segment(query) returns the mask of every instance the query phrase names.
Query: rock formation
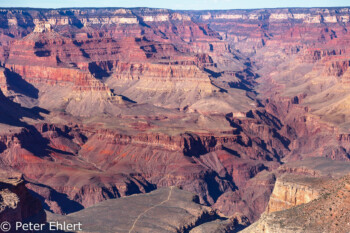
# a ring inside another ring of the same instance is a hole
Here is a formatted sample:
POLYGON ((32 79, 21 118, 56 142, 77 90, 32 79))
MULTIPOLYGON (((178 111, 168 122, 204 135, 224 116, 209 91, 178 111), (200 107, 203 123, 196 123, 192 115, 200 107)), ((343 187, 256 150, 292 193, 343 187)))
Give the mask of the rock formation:
POLYGON ((198 198, 192 194, 172 186, 172 187, 160 189, 147 194, 134 195, 114 200, 108 200, 76 213, 65 216, 51 215, 48 216, 49 221, 64 221, 70 223, 74 223, 78 222, 82 223, 82 230, 88 232, 145 232, 149 231, 156 232, 208 232, 214 228, 219 231, 226 228, 230 231, 236 231, 247 225, 247 221, 237 216, 231 219, 223 219, 208 207, 197 204, 198 198), (110 215, 101 214, 108 212, 110 215))
POLYGON ((30 192, 25 186, 25 181, 21 177, 21 175, 8 171, 1 171, 0 192, 1 201, 0 208, 0 222, 7 222, 10 224, 10 228, 8 232, 25 232, 23 231, 16 231, 14 228, 16 222, 21 222, 44 223, 46 220, 46 215, 41 204, 40 200, 33 196, 30 192))
MULTIPOLYGON (((263 221, 316 202, 329 201, 325 196, 329 189, 318 187, 346 175, 341 171, 349 171, 349 70, 350 55, 348 50, 350 22, 349 8, 273 9, 207 11, 180 11, 142 8, 50 9, 1 9, 0 22, 0 169, 20 172, 26 181, 25 186, 40 199, 45 209, 56 214, 78 215, 92 208, 97 208, 108 199, 120 199, 121 204, 131 195, 154 191, 158 195, 165 195, 166 187, 175 186, 198 195, 199 204, 193 204, 196 214, 175 217, 183 220, 170 223, 165 217, 159 229, 165 224, 170 231, 229 231, 234 224, 244 226, 257 220, 264 211, 263 221), (222 221, 216 217, 208 222, 197 224, 203 216, 213 213, 226 219, 222 221)), ((152 200, 153 193, 137 196, 152 200)), ((193 211, 177 205, 178 211, 193 211)), ((332 223, 327 229, 333 230, 337 227, 332 223)), ((175 192, 187 200, 187 195, 175 192)), ((320 218, 315 215, 310 224, 320 218)), ((347 218, 339 213, 341 219, 347 218)), ((146 218, 143 227, 148 224, 146 218)))
POLYGON ((292 207, 306 203, 318 198, 320 195, 320 191, 315 188, 311 186, 320 182, 316 179, 309 179, 301 177, 300 179, 293 177, 284 177, 277 180, 275 184, 274 189, 270 197, 269 203, 266 212, 269 213, 283 210, 288 209, 292 207), (292 178, 292 182, 288 180, 292 178))
MULTIPOLYGON (((349 228, 348 222, 350 217, 348 209, 349 207, 348 203, 349 199, 349 183, 348 185, 349 175, 348 175, 336 180, 330 180, 321 184, 319 182, 318 187, 323 189, 323 194, 311 201, 305 203, 307 204, 298 205, 292 208, 288 208, 285 210, 269 214, 263 214, 260 220, 241 232, 284 232, 348 232, 349 228)), ((317 186, 317 181, 313 185, 317 186)), ((272 201, 274 202, 276 198, 274 197, 272 201)), ((308 179, 306 176, 304 179, 308 179)))

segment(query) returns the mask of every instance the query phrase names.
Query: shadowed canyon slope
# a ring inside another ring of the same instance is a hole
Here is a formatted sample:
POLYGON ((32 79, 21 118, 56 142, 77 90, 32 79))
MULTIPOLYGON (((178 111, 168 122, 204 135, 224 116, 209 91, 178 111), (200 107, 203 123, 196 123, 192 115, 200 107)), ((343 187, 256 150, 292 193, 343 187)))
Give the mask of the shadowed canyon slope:
MULTIPOLYGON (((175 206, 179 221, 169 223, 165 217, 155 228, 172 232, 214 232, 237 231, 271 212, 290 208, 321 197, 324 192, 311 188, 321 180, 289 179, 290 174, 306 175, 319 179, 340 179, 339 170, 348 171, 350 156, 350 117, 348 88, 350 90, 350 52, 347 48, 350 42, 350 8, 275 9, 206 11, 179 11, 143 8, 125 9, 111 8, 110 9, 0 9, 0 169, 22 174, 26 188, 42 202, 42 207, 57 219, 61 213, 76 219, 103 210, 109 198, 112 204, 124 209, 130 195, 141 194, 130 198, 152 201, 172 190, 176 190, 175 197, 194 206, 175 206), (296 195, 280 202, 291 189, 296 195), (187 191, 199 196, 193 204, 192 197, 187 191)), ((146 219, 140 224, 145 228, 152 219, 146 219)), ((106 225, 106 232, 117 226, 106 225)), ((123 216, 133 218, 140 213, 123 216)))

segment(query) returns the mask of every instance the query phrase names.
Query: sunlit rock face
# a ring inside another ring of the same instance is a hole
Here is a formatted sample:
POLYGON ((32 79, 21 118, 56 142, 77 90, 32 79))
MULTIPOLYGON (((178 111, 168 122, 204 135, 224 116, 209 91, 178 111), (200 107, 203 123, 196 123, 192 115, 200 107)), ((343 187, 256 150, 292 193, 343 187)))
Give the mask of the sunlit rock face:
POLYGON ((320 196, 319 191, 315 188, 309 187, 313 184, 307 184, 299 183, 297 179, 293 182, 288 180, 288 178, 281 178, 281 180, 277 180, 273 191, 270 197, 269 204, 267 208, 267 213, 279 211, 291 208, 295 206, 310 202, 311 201, 318 198, 320 196))
MULTIPOLYGON (((1 171, 0 177, 0 183, 1 187, 0 190, 1 204, 0 213, 0 220, 3 222, 7 222, 13 226, 14 226, 16 222, 20 222, 31 221, 38 224, 46 222, 46 215, 42 206, 39 199, 33 196, 30 192, 25 186, 25 182, 21 176, 21 174, 11 171, 1 171)), ((14 232, 13 230, 10 232, 14 232)))
MULTIPOLYGON (((349 191, 349 175, 345 175, 344 177, 336 179, 315 179, 307 176, 299 177, 298 183, 302 180, 312 186, 315 192, 315 188, 320 191, 320 195, 313 200, 296 206, 285 209, 281 209, 276 212, 263 214, 260 219, 242 232, 257 232, 261 233, 276 232, 314 232, 323 231, 330 232, 334 231, 339 232, 347 232, 349 228, 347 224, 349 217, 348 211, 349 191)), ((299 185, 293 182, 294 184, 295 189, 299 185)), ((310 196, 310 193, 305 196, 310 196)))
POLYGON ((207 11, 181 11, 141 8, 90 9, 1 9, 0 20, 0 154, 0 168, 23 174, 26 188, 40 199, 45 209, 58 214, 69 214, 111 199, 149 192, 164 187, 176 186, 199 196, 194 209, 206 209, 205 213, 195 214, 193 220, 208 219, 207 225, 181 221, 168 229, 211 229, 242 228, 258 220, 262 213, 266 213, 263 218, 319 200, 325 191, 316 184, 325 177, 339 175, 339 170, 347 171, 350 151, 349 104, 350 54, 349 49, 349 8, 273 9, 207 11), (288 175, 308 175, 315 179, 289 179, 288 175), (329 162, 316 166, 308 160, 315 161, 321 157, 329 162), (335 170, 329 163, 342 160, 335 170), (220 216, 227 219, 225 223, 219 221, 220 216))

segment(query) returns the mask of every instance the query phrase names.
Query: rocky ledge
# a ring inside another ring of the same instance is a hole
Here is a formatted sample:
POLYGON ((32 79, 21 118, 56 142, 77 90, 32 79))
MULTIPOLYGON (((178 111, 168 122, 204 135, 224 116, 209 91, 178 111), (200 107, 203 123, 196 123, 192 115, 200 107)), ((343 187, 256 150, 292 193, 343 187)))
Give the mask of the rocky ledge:
POLYGON ((65 221, 73 224, 78 222, 82 223, 82 232, 118 232, 122 233, 141 232, 157 232, 161 233, 170 232, 225 232, 235 232, 241 229, 249 223, 248 219, 237 215, 231 218, 227 218, 220 216, 209 207, 198 204, 199 198, 195 195, 172 186, 167 188, 162 188, 147 194, 139 194, 112 200, 108 200, 95 205, 78 212, 65 216, 49 214, 48 221, 65 221))

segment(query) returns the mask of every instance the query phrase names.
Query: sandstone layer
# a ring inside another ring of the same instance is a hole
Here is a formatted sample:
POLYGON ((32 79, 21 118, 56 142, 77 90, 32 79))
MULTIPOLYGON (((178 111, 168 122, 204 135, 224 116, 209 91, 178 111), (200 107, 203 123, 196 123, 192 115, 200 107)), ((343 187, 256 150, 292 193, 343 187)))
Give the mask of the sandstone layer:
POLYGON ((324 189, 323 193, 319 197, 314 199, 314 200, 298 206, 277 212, 263 215, 260 220, 241 232, 321 232, 348 232, 349 228, 349 218, 350 218, 348 209, 349 195, 349 174, 339 179, 326 182, 318 186, 324 189))
MULTIPOLYGON (((349 101, 349 68, 350 54, 348 50, 350 25, 349 8, 273 9, 210 11, 181 11, 141 8, 97 8, 93 9, 1 9, 0 22, 0 169, 19 172, 26 181, 25 186, 38 197, 46 210, 52 213, 77 215, 109 199, 128 200, 126 196, 150 192, 157 189, 175 186, 198 195, 199 204, 194 208, 203 210, 210 206, 215 213, 243 226, 258 220, 263 211, 271 212, 272 216, 287 208, 297 209, 322 199, 324 193, 313 186, 326 177, 335 179, 344 176, 350 162, 349 101), (285 173, 311 176, 307 179, 286 179, 285 173)), ((166 218, 158 229, 184 230, 196 232, 206 229, 227 231, 231 227, 217 218, 192 229, 201 215, 196 212, 195 217, 171 223, 166 218)), ((181 219, 190 212, 185 206, 176 217, 181 219)), ((331 231, 337 227, 332 222, 331 231)))

